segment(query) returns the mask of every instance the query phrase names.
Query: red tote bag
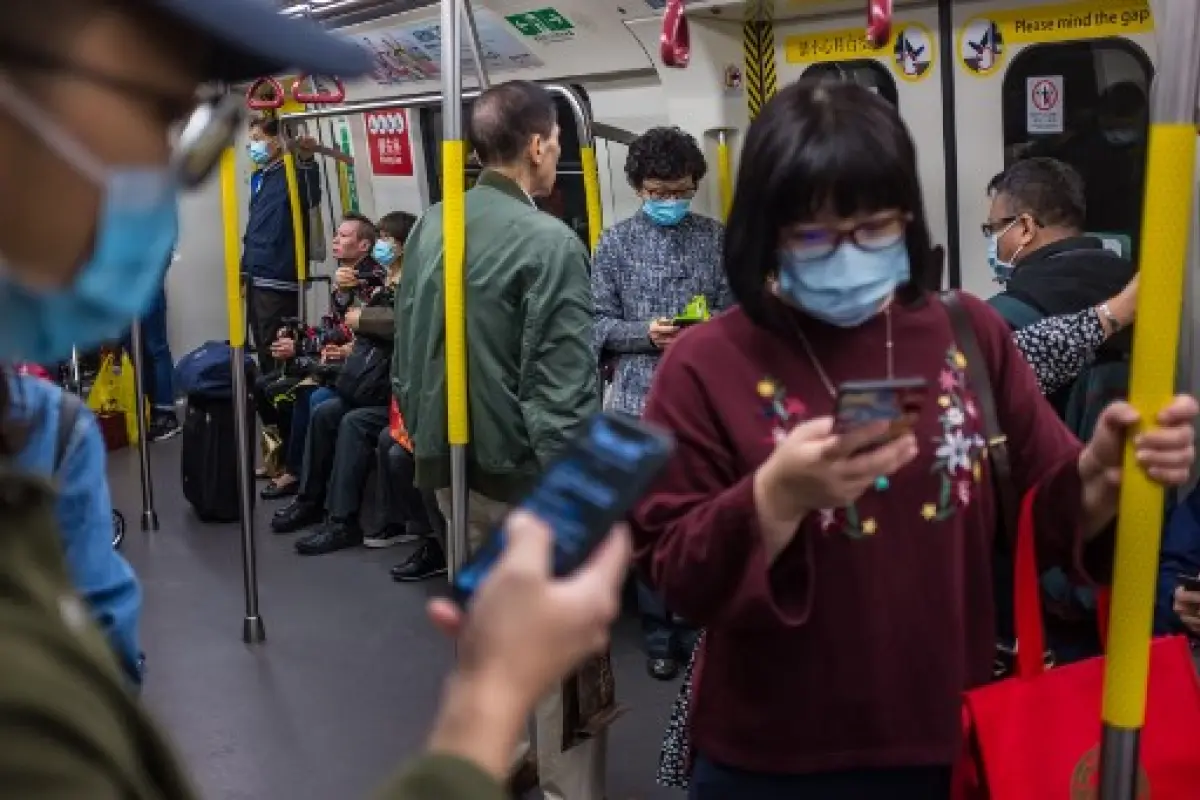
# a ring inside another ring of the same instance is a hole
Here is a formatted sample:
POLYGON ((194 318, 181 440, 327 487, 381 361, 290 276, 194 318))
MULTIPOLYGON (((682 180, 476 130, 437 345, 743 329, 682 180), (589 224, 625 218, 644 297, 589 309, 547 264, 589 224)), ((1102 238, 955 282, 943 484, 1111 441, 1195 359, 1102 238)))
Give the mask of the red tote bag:
MULTIPOLYGON (((1044 642, 1034 540, 1033 505, 1035 494, 1030 491, 1021 505, 1017 535, 1015 581, 1015 616, 1018 641, 1017 676, 967 692, 964 709, 965 747, 956 777, 956 799, 961 800, 1090 800, 1098 795, 1104 658, 1100 657, 1048 670, 1043 661, 1044 642)), ((1200 687, 1185 638, 1174 636, 1154 640, 1151 644, 1148 694, 1145 724, 1141 734, 1138 800, 1194 800, 1200 797, 1200 749, 1196 738, 1200 729, 1200 687)))

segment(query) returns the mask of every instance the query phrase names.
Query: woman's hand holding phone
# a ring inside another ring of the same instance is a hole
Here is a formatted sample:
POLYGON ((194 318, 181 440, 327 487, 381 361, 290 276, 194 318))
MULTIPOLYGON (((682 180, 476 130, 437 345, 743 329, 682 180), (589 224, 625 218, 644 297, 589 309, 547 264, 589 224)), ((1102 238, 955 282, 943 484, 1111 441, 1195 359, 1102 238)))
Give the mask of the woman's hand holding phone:
POLYGON ((623 526, 614 529, 583 566, 567 578, 555 579, 551 572, 552 533, 546 525, 527 513, 514 512, 505 523, 506 546, 503 554, 473 596, 468 615, 454 601, 439 598, 429 602, 429 616, 436 626, 458 642, 458 662, 447 686, 447 692, 431 744, 433 750, 455 754, 477 762, 501 779, 507 772, 512 751, 534 703, 589 656, 601 651, 608 645, 610 628, 619 611, 621 590, 631 557, 630 538, 623 526))
POLYGON ((772 562, 792 540, 805 516, 819 509, 844 507, 856 501, 882 476, 890 476, 908 464, 919 453, 916 438, 912 433, 907 433, 864 452, 859 451, 886 436, 892 424, 886 421, 868 424, 839 435, 833 432, 834 420, 829 416, 801 423, 788 434, 754 476, 754 495, 769 558, 772 562))

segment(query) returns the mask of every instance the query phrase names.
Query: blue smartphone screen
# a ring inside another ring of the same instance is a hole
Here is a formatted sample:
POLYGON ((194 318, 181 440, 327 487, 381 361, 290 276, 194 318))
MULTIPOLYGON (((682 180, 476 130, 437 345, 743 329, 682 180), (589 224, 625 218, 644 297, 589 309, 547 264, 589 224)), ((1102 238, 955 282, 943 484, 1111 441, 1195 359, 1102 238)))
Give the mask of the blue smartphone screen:
MULTIPOLYGON (((671 453, 674 444, 667 435, 631 419, 605 413, 592 418, 584 431, 548 469, 534 489, 518 506, 545 521, 553 532, 553 573, 559 576, 567 575, 584 563, 615 522, 621 519, 648 487, 671 453)), ((462 597, 469 597, 484 579, 504 549, 503 530, 496 530, 456 576, 454 590, 462 597)))

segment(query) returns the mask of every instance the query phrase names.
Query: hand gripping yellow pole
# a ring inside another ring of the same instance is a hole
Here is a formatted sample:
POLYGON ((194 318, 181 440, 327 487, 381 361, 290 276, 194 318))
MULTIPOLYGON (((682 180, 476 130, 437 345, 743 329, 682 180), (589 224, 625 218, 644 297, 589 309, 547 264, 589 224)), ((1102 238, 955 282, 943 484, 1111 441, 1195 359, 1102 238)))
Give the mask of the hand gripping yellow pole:
MULTIPOLYGON (((1154 7, 1159 56, 1153 92, 1140 255, 1141 272, 1129 398, 1148 426, 1174 393, 1184 276, 1193 204, 1196 137, 1194 118, 1200 80, 1200 5, 1192 0, 1164 0, 1154 7)), ((1144 722, 1149 664, 1149 649, 1163 515, 1163 492, 1137 465, 1131 443, 1125 452, 1104 687, 1100 785, 1101 800, 1133 800, 1137 797, 1139 737, 1144 722)))
POLYGON ((245 609, 243 624, 243 639, 247 644, 265 641, 265 627, 259 611, 258 587, 251 493, 253 481, 250 440, 252 433, 249 422, 248 395, 244 365, 246 330, 240 286, 241 239, 239 229, 237 187, 237 162, 234 150, 229 147, 222 156, 220 168, 225 271, 232 367, 235 431, 237 438, 237 462, 245 609))
POLYGON ((465 199, 464 194, 466 145, 463 140, 462 120, 461 25, 465 12, 461 0, 441 0, 441 68, 443 84, 442 201, 444 252, 443 268, 447 383, 447 406, 448 440, 451 452, 451 514, 447 556, 449 577, 453 581, 467 556, 468 541, 467 530, 468 496, 466 461, 466 450, 470 436, 467 392, 465 266, 465 199))

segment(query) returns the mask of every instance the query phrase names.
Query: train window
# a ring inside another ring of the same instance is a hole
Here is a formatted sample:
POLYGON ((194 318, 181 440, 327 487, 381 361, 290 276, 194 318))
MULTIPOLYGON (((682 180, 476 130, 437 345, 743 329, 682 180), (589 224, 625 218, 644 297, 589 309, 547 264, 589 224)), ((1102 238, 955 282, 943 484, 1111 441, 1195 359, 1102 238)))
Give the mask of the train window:
POLYGON ((1111 38, 1055 44, 1033 45, 1021 51, 1008 68, 1003 83, 1004 166, 1025 157, 1048 156, 1067 162, 1078 170, 1086 183, 1087 230, 1115 250, 1120 247, 1126 257, 1135 258, 1140 231, 1149 115, 1148 96, 1154 68, 1141 48, 1125 39, 1111 38), (1033 95, 1039 79, 1046 79, 1042 102, 1060 110, 1039 118, 1033 95))
MULTIPOLYGON (((555 100, 559 118, 561 153, 558 166, 558 177, 555 188, 550 196, 537 200, 539 208, 560 218, 574 230, 586 243, 588 239, 587 215, 579 137, 571 109, 566 101, 556 95, 555 100)), ((441 168, 440 147, 442 128, 442 116, 439 108, 422 109, 421 116, 422 134, 431 203, 441 200, 441 168)), ((473 158, 467 165, 466 176, 467 189, 473 186, 482 170, 473 158)), ((579 86, 573 86, 586 105, 590 105, 586 92, 579 86)), ((470 107, 468 102, 464 107, 464 122, 469 119, 470 107)))
POLYGON ((895 80, 889 71, 877 61, 868 59, 818 63, 810 66, 802 72, 802 77, 809 78, 851 81, 875 92, 888 101, 894 106, 898 107, 898 92, 895 80))

